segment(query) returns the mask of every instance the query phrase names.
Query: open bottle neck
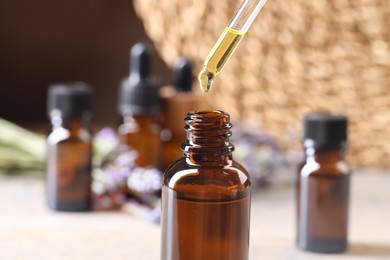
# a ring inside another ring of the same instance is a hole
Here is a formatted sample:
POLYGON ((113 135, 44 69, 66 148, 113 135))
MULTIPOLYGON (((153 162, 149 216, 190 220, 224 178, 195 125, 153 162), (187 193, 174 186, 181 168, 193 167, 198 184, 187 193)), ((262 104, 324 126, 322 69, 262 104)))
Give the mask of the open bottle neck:
POLYGON ((235 147, 230 143, 229 139, 231 135, 231 125, 229 115, 221 111, 195 111, 188 114, 185 120, 186 122, 185 130, 187 131, 187 140, 182 145, 182 149, 187 160, 190 164, 214 166, 221 166, 230 165, 232 162, 232 153, 235 147))

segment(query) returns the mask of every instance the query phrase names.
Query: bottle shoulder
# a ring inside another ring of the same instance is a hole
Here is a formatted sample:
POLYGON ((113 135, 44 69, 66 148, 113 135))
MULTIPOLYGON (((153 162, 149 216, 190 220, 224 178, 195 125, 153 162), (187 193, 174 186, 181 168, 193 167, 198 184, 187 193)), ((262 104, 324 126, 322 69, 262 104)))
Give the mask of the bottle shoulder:
POLYGON ((180 193, 186 194, 186 196, 193 196, 197 198, 200 196, 205 196, 209 199, 214 196, 220 196, 229 198, 238 196, 239 197, 244 197, 249 194, 250 184, 250 178, 248 173, 243 166, 233 160, 232 165, 219 166, 221 167, 213 166, 192 165, 187 162, 185 157, 183 157, 170 166, 164 174, 163 181, 163 185, 168 188, 180 193))
POLYGON ((87 129, 85 128, 81 128, 76 131, 71 131, 68 129, 61 127, 59 127, 52 130, 49 134, 47 138, 47 141, 49 145, 54 145, 62 143, 76 143, 74 142, 89 144, 92 142, 92 136, 91 132, 87 129))
POLYGON ((352 170, 350 166, 347 161, 341 160, 340 161, 329 163, 321 163, 314 161, 308 161, 304 163, 300 170, 300 172, 301 176, 318 175, 347 175, 351 174, 352 170))
POLYGON ((141 121, 140 123, 136 120, 133 121, 124 123, 120 125, 119 124, 118 130, 119 134, 124 135, 142 134, 145 135, 158 135, 161 130, 161 128, 159 124, 155 122, 149 122, 145 123, 141 121))

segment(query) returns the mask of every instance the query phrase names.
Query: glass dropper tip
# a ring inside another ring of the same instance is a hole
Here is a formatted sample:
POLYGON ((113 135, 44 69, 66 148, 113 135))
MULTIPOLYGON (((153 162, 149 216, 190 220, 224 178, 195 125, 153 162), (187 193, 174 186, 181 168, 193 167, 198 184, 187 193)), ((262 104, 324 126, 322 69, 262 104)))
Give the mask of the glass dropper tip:
POLYGON ((200 73, 199 74, 198 78, 200 85, 202 91, 206 93, 211 89, 212 83, 215 76, 214 74, 207 69, 207 67, 203 67, 200 73))
POLYGON ((198 77, 202 91, 206 93, 210 90, 214 78, 222 69, 228 60, 255 19, 267 0, 244 0, 239 9, 231 21, 229 25, 221 35, 210 52, 205 61, 202 69, 198 77))

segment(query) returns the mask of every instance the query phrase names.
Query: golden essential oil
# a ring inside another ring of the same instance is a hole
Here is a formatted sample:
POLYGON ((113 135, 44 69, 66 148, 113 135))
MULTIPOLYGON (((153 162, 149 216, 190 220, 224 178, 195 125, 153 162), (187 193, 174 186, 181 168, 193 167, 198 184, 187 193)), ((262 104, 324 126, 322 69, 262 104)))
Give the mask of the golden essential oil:
POLYGON ((214 77, 219 74, 219 73, 238 45, 243 37, 245 32, 232 29, 227 27, 222 34, 207 57, 205 61, 202 69, 198 77, 202 91, 207 93, 211 88, 214 77))

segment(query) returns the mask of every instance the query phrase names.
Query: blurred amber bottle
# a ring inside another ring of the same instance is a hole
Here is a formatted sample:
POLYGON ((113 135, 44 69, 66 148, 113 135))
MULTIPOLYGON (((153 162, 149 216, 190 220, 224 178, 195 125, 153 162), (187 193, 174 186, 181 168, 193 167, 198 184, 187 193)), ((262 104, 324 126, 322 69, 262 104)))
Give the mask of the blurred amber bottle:
POLYGON ((183 129, 183 125, 181 120, 185 118, 188 111, 192 111, 209 108, 204 95, 198 95, 192 91, 193 76, 192 69, 192 65, 191 61, 183 57, 177 60, 173 68, 173 86, 165 86, 161 88, 160 93, 162 99, 163 105, 162 122, 164 129, 162 136, 163 142, 163 162, 163 169, 167 169, 169 165, 182 156, 181 144, 186 138, 186 133, 183 129))
POLYGON ((161 153, 160 127, 157 121, 160 113, 160 99, 158 89, 151 76, 151 47, 142 43, 137 43, 131 50, 130 56, 131 60, 131 68, 129 77, 122 82, 119 93, 119 111, 122 116, 123 121, 118 130, 120 137, 122 143, 127 145, 137 153, 136 166, 141 167, 153 167, 161 169, 161 153))
POLYGON ((187 140, 181 145, 184 153, 180 160, 170 166, 165 173, 163 178, 162 199, 162 237, 161 260, 243 260, 248 259, 250 219, 250 179, 246 170, 231 157, 234 147, 228 140, 231 135, 229 115, 221 111, 198 111, 187 115, 185 128, 188 134, 187 140))
POLYGON ((52 130, 47 139, 47 157, 46 188, 47 202, 49 207, 55 210, 64 211, 85 211, 91 209, 91 172, 92 140, 90 127, 91 87, 81 82, 71 82, 62 84, 55 84, 50 87, 48 93, 48 111, 52 126, 52 130))
POLYGON ((347 139, 347 120, 346 116, 324 113, 313 113, 304 117, 304 144, 306 152, 306 162, 300 171, 297 181, 297 211, 298 217, 297 221, 298 227, 297 242, 299 247, 304 250, 322 253, 335 253, 344 251, 347 246, 348 216, 350 180, 350 169, 345 160, 345 154, 347 139))

